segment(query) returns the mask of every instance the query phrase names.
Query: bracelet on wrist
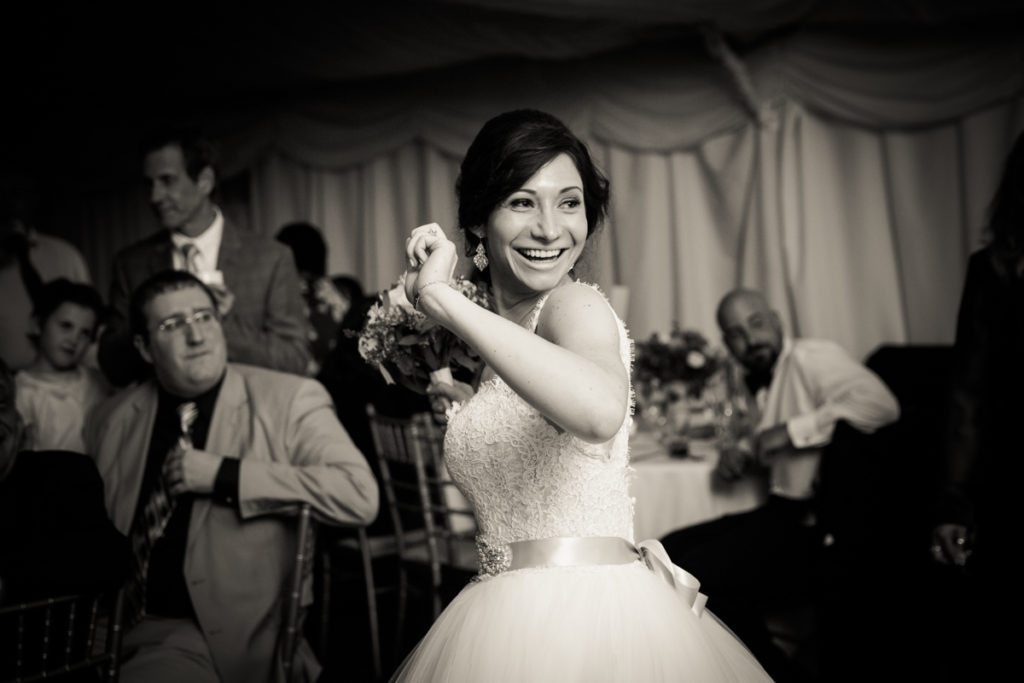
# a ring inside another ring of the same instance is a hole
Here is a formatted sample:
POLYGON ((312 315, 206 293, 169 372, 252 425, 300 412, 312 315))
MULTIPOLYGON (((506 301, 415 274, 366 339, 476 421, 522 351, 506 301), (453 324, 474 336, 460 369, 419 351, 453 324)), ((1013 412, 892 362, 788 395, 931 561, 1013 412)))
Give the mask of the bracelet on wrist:
POLYGON ((448 280, 432 280, 419 287, 416 293, 413 305, 414 309, 421 312, 419 305, 422 293, 426 289, 431 286, 440 284, 449 285, 451 284, 448 280))

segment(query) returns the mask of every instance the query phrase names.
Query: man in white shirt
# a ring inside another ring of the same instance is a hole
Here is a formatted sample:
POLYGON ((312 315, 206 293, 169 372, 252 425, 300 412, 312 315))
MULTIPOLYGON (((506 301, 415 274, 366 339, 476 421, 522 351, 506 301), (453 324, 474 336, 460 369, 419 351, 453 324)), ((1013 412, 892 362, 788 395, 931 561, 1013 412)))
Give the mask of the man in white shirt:
POLYGON ((829 443, 840 419, 862 433, 870 433, 899 419, 899 404, 884 382, 833 342, 814 339, 789 339, 784 336, 780 319, 760 293, 742 289, 729 292, 719 304, 717 318, 727 348, 744 371, 743 382, 747 390, 738 400, 748 402, 756 427, 752 435, 721 451, 716 473, 727 482, 745 475, 760 466, 770 470, 770 494, 766 503, 757 509, 677 531, 662 540, 673 560, 702 580, 702 589, 709 597, 709 606, 748 646, 777 681, 799 680, 799 673, 771 641, 762 613, 785 604, 806 589, 821 536, 816 531, 813 501, 823 447, 829 443))
POLYGON ((290 251, 270 238, 241 230, 226 219, 211 197, 217 180, 212 147, 195 129, 170 129, 157 132, 144 142, 143 172, 150 189, 149 200, 164 229, 122 250, 115 258, 109 303, 114 314, 100 341, 99 364, 113 384, 122 385, 141 378, 147 369, 132 347, 127 319, 129 297, 135 287, 159 270, 189 270, 214 292, 222 318, 230 361, 304 375, 309 369, 311 357, 299 281, 290 251))

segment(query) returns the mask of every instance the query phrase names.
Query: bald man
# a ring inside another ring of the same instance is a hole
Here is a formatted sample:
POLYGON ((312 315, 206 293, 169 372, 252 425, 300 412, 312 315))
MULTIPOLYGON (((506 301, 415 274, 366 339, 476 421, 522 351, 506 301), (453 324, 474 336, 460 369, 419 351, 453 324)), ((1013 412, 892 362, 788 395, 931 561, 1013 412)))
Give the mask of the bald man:
POLYGON ((772 643, 762 612, 787 603, 787 598, 806 589, 815 546, 820 546, 820 533, 816 533, 813 502, 822 448, 829 443, 840 419, 862 433, 870 433, 899 419, 899 404, 881 379, 832 341, 786 338, 779 316, 759 292, 741 289, 727 293, 718 307, 717 318, 725 344, 743 372, 742 394, 756 417, 754 435, 722 450, 716 471, 724 480, 735 480, 761 468, 769 469, 770 494, 766 503, 757 509, 673 532, 662 540, 673 560, 699 578, 714 612, 741 637, 776 681, 801 680, 789 659, 772 643))

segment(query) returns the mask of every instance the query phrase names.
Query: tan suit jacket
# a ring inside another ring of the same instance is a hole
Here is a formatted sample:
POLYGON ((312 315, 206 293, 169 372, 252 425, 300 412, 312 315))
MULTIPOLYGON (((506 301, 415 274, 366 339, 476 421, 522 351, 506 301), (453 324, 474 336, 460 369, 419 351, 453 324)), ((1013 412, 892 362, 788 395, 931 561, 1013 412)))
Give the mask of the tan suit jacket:
MULTIPOLYGON (((378 508, 378 487, 367 463, 339 423, 325 389, 316 381, 251 366, 229 364, 213 413, 205 451, 240 460, 239 509, 213 503, 209 497, 197 496, 191 513, 185 559, 185 577, 196 614, 221 679, 228 682, 284 681, 277 653, 284 601, 296 551, 295 523, 289 516, 299 503, 309 503, 318 521, 343 525, 366 525, 374 519, 378 508)), ((105 500, 108 513, 119 530, 128 535, 139 495, 157 404, 157 385, 151 380, 124 391, 102 406, 86 439, 105 484, 105 500)), ((301 643, 297 667, 312 681, 319 668, 307 644, 301 643)), ((311 585, 304 588, 304 604, 311 602, 311 585)))

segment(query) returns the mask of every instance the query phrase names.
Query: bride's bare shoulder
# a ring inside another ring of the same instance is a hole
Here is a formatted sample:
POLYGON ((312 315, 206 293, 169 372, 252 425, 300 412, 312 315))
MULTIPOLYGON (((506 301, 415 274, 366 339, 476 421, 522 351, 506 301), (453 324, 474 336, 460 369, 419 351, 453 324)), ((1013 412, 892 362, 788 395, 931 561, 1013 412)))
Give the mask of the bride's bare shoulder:
POLYGON ((545 331, 557 337, 567 333, 585 333, 591 335, 606 333, 616 337, 618 332, 613 311, 604 295, 594 286, 579 282, 572 282, 554 289, 550 294, 541 312, 538 322, 538 331, 543 335, 545 331))
POLYGON ((607 299, 596 285, 577 281, 568 283, 555 288, 548 296, 544 309, 555 308, 569 308, 594 309, 598 312, 612 313, 607 299))

